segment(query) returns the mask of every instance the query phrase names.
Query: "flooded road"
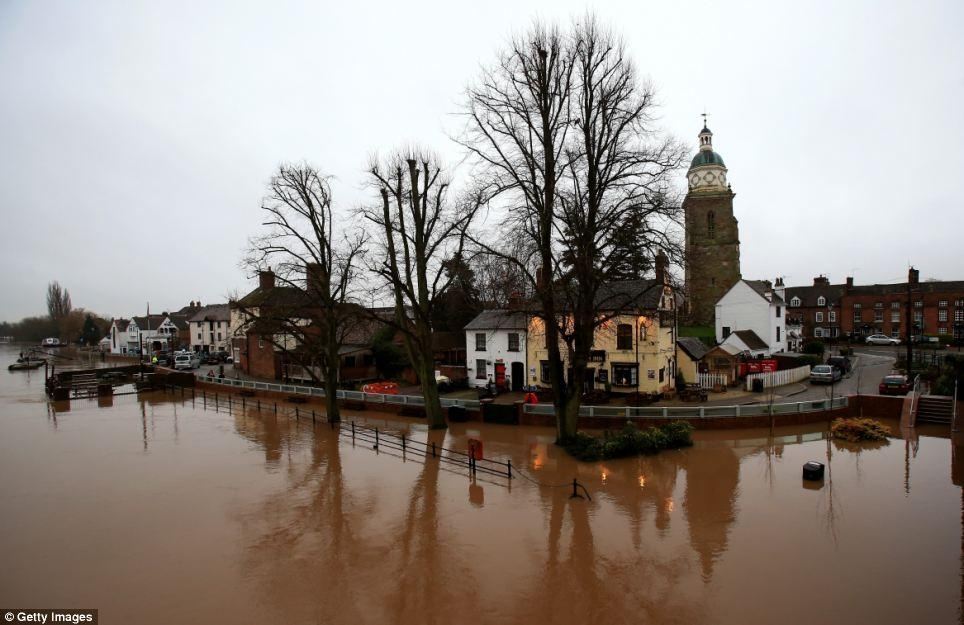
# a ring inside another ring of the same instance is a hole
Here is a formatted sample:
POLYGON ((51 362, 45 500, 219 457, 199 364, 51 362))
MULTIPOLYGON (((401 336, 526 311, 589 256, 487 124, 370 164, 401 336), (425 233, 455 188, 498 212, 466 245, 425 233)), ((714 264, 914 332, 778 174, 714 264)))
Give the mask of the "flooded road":
POLYGON ((456 423, 445 433, 427 433, 415 420, 390 417, 369 422, 464 451, 469 438, 482 439, 486 457, 511 460, 530 479, 560 487, 539 487, 527 478, 469 477, 463 472, 417 456, 402 458, 338 436, 325 425, 237 408, 228 409, 159 394, 115 398, 109 407, 99 407, 96 398, 53 407, 43 397, 43 372, 6 372, 16 352, 0 348, 0 555, 0 606, 98 608, 102 623, 740 623, 959 623, 962 592, 962 497, 956 448, 941 430, 919 429, 917 438, 871 447, 828 442, 819 427, 698 433, 695 447, 644 458, 593 464, 574 462, 552 446, 552 430, 456 423), (801 465, 811 459, 828 463, 827 479, 818 487, 801 482, 801 465), (573 476, 586 486, 593 500, 569 498, 573 476))

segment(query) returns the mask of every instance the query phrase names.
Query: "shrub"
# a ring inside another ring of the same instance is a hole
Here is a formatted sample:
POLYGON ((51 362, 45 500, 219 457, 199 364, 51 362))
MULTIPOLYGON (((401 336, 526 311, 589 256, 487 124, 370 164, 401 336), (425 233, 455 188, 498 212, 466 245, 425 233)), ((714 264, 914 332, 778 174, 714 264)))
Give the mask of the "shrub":
POLYGON ((810 341, 804 344, 803 349, 804 354, 809 354, 822 355, 825 351, 825 346, 823 342, 813 340, 815 341, 810 341))
POLYGON ((841 418, 833 421, 831 428, 832 437, 851 442, 872 441, 886 441, 891 429, 878 421, 868 418, 841 418))
POLYGON ((812 367, 823 363, 823 359, 819 356, 811 355, 807 354, 807 355, 800 356, 797 358, 798 366, 803 366, 808 365, 812 367))
POLYGON ((581 432, 562 444, 564 449, 579 460, 592 461, 625 457, 656 453, 664 449, 674 449, 692 445, 691 434, 694 428, 688 422, 678 421, 641 430, 630 421, 617 433, 605 432, 602 438, 594 437, 581 432))

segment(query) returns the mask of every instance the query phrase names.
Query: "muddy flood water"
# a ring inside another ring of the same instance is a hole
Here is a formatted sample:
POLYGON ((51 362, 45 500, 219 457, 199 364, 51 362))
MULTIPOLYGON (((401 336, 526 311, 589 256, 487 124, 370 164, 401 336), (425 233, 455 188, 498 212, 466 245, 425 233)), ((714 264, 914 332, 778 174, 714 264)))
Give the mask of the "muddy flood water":
POLYGON ((355 623, 580 623, 801 623, 941 624, 961 622, 964 503, 956 461, 964 461, 946 430, 919 428, 914 436, 880 445, 845 445, 827 440, 822 426, 698 433, 695 447, 642 458, 593 464, 576 463, 554 447, 552 430, 462 423, 431 435, 414 419, 368 416, 367 423, 464 451, 469 437, 482 440, 486 457, 508 460, 531 479, 557 486, 578 477, 593 499, 570 499, 571 487, 538 486, 524 477, 468 476, 466 471, 416 456, 377 451, 318 424, 238 407, 228 408, 163 394, 115 397, 110 406, 85 399, 54 407, 43 398, 43 371, 7 373, 16 350, 0 348, 0 607, 98 608, 102 623, 355 623), (811 458, 828 464, 827 480, 815 486, 801 480, 801 465, 811 458))

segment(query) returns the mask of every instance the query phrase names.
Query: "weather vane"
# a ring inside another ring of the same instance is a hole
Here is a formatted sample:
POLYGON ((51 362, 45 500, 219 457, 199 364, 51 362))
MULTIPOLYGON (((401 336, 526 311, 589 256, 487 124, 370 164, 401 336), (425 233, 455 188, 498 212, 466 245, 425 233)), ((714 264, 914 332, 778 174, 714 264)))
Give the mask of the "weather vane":
POLYGON ((700 115, 703 117, 704 121, 704 127, 707 127, 707 119, 709 115, 704 106, 704 112, 700 115))

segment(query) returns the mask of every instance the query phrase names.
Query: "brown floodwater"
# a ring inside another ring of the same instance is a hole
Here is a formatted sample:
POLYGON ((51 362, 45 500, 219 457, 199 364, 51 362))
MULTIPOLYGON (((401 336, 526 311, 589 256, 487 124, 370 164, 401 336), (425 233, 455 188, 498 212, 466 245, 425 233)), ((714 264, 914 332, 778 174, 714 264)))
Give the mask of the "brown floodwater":
POLYGON ((154 394, 51 405, 43 398, 43 372, 6 372, 16 350, 0 348, 0 607, 98 608, 102 623, 463 623, 876 623, 960 623, 964 502, 960 485, 964 452, 940 429, 919 428, 915 435, 883 445, 848 445, 827 441, 821 426, 697 433, 695 447, 648 457, 600 463, 576 463, 553 446, 551 429, 455 423, 447 432, 427 433, 417 420, 386 416, 367 420, 380 428, 465 451, 470 437, 482 440, 486 457, 507 459, 535 480, 556 485, 578 478, 593 499, 570 499, 571 487, 541 487, 521 477, 512 480, 480 474, 474 481, 463 470, 414 456, 388 453, 337 435, 325 425, 261 413, 154 394), (801 465, 811 459, 827 463, 827 478, 818 486, 801 481, 801 465))

